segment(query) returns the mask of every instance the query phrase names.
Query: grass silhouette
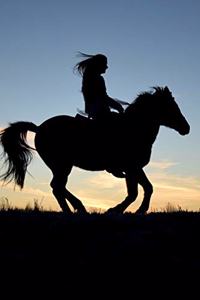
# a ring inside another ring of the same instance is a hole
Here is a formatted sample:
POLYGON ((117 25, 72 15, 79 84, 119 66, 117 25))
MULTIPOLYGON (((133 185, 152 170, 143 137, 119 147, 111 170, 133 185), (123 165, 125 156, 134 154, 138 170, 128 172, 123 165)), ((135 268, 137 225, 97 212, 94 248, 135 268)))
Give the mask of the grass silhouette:
POLYGON ((188 212, 168 206, 169 211, 153 212, 146 215, 137 215, 133 213, 126 213, 119 215, 108 215, 96 212, 92 212, 85 215, 75 214, 71 216, 67 216, 61 212, 47 211, 39 208, 37 201, 35 207, 23 210, 9 207, 9 201, 0 209, 0 239, 1 243, 0 252, 1 269, 4 279, 10 276, 19 277, 19 271, 23 274, 20 278, 25 281, 35 274, 35 280, 48 280, 55 284, 55 280, 65 280, 65 287, 76 284, 90 285, 98 287, 98 285, 106 287, 116 292, 116 288, 128 286, 137 289, 139 284, 147 285, 152 284, 166 287, 168 281, 176 283, 185 282, 192 278, 193 283, 200 271, 200 212, 188 212))

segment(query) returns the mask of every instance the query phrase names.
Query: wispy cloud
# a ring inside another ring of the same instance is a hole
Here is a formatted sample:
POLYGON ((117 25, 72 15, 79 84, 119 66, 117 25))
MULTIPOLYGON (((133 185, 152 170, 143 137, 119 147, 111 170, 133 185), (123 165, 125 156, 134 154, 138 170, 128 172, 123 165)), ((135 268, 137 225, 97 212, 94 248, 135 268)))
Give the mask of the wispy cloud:
MULTIPOLYGON (((165 206, 168 202, 172 202, 175 205, 179 205, 185 209, 199 210, 200 206, 200 178, 189 176, 182 176, 169 172, 171 168, 178 163, 167 161, 158 162, 154 161, 146 173, 154 188, 154 191, 151 202, 151 206, 159 209, 165 206)), ((125 179, 118 179, 105 172, 99 172, 85 180, 83 185, 76 189, 76 191, 81 199, 84 199, 85 205, 93 206, 98 205, 105 209, 114 206, 122 201, 127 196, 125 179)), ((142 200, 143 194, 142 188, 140 186, 138 199, 130 206, 130 210, 136 208, 142 200)))
POLYGON ((26 186, 22 189, 24 190, 20 190, 17 186, 16 188, 13 183, 3 184, 3 182, 1 186, 0 187, 1 192, 2 190, 7 191, 5 190, 9 191, 13 191, 18 192, 20 191, 25 194, 34 195, 32 196, 37 195, 43 197, 47 197, 51 196, 51 193, 43 191, 41 189, 29 186, 26 186))
POLYGON ((105 172, 100 172, 95 176, 89 179, 88 185, 89 184, 96 187, 94 188, 107 189, 113 189, 113 188, 121 186, 123 183, 124 185, 124 179, 121 179, 113 177, 112 175, 105 172))
POLYGON ((161 169, 161 170, 168 169, 176 165, 178 165, 178 163, 177 162, 165 161, 151 161, 148 166, 148 168, 161 169))

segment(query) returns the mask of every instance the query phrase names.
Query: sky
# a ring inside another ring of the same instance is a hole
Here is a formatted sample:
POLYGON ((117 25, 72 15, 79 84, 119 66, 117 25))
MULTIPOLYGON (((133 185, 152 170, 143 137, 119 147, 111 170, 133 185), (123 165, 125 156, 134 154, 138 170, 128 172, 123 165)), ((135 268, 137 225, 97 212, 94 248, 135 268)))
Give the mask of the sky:
MULTIPOLYGON (((6 128, 10 122, 29 121, 38 125, 52 116, 64 114, 74 116, 78 109, 84 109, 83 98, 81 92, 81 77, 73 72, 73 67, 80 59, 77 55, 78 51, 91 54, 102 53, 108 57, 108 71, 104 74, 108 95, 131 103, 140 92, 151 90, 151 86, 168 86, 181 110, 191 126, 191 133, 184 137, 169 128, 162 127, 154 144, 150 163, 144 169, 155 190, 151 200, 150 211, 157 211, 165 209, 169 203, 175 208, 196 211, 200 210, 200 143, 199 139, 200 117, 200 61, 199 57, 200 49, 199 29, 200 25, 200 2, 196 0, 129 0, 97 0, 73 1, 65 0, 0 0, 0 129, 6 128)), ((126 187, 124 179, 118 179, 105 172, 91 172, 73 168, 67 186, 70 191, 81 199, 87 209, 101 211, 117 205, 126 197, 126 187)), ((10 206, 23 208, 37 203, 46 210, 61 210, 52 194, 49 184, 52 178, 51 172, 36 153, 30 165, 26 176, 24 189, 20 190, 12 184, 0 186, 0 197, 2 204, 7 197, 10 206)), ((139 188, 139 196, 127 211, 135 211, 141 204, 143 191, 139 188)), ((28 141, 33 146, 34 135, 30 133, 28 141)))

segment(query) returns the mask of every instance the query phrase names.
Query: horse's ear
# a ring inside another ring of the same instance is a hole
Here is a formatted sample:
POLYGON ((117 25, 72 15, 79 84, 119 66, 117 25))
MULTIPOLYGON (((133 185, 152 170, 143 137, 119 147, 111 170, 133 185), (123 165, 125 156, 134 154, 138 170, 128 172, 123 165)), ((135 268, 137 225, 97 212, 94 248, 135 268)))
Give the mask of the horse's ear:
POLYGON ((170 92, 168 87, 166 86, 165 85, 164 91, 169 92, 170 92))

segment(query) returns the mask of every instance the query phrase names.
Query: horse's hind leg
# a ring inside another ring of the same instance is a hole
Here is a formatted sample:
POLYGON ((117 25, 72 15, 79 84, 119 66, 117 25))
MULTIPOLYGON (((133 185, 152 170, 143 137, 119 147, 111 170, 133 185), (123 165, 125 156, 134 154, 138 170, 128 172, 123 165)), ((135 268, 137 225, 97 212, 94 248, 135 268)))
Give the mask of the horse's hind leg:
POLYGON ((75 210, 77 210, 77 212, 86 212, 86 210, 81 201, 68 191, 65 187, 67 182, 68 176, 71 170, 70 168, 70 171, 66 172, 66 169, 65 172, 57 171, 53 171, 53 178, 50 184, 53 190, 53 193, 59 204, 63 212, 68 213, 72 213, 66 201, 66 199, 67 199, 75 210))
POLYGON ((74 209, 75 210, 79 213, 87 213, 87 212, 84 206, 81 201, 66 189, 65 190, 65 196, 69 202, 70 202, 74 209))
POLYGON ((67 203, 65 197, 65 185, 67 181, 67 177, 63 174, 65 173, 61 174, 60 174, 56 172, 53 172, 53 178, 50 184, 52 188, 52 192, 55 197, 57 200, 59 204, 62 211, 69 214, 72 213, 72 212, 67 203))
POLYGON ((143 214, 147 212, 149 208, 150 200, 153 192, 153 188, 152 184, 151 184, 143 170, 142 169, 139 173, 138 180, 139 184, 143 187, 144 191, 144 197, 142 202, 140 206, 136 212, 136 213, 140 213, 143 214))

